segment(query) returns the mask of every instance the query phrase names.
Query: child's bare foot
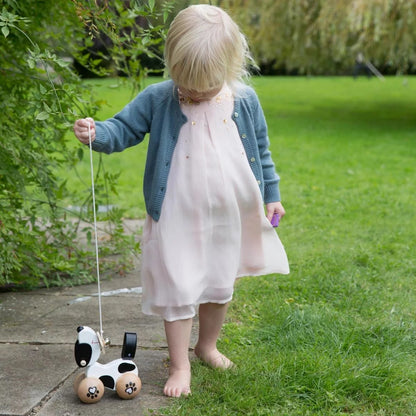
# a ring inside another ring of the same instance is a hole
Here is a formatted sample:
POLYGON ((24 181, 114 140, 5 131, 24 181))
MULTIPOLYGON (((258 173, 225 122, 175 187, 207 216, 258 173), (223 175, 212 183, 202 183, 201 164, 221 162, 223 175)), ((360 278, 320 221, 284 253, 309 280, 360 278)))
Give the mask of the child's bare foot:
POLYGON ((190 370, 179 370, 181 369, 176 370, 171 368, 169 372, 170 374, 164 388, 164 395, 171 397, 179 397, 183 394, 185 396, 191 394, 190 384, 191 376, 190 370))
POLYGON ((196 356, 201 360, 213 368, 216 368, 226 370, 232 368, 234 365, 234 363, 224 355, 217 350, 216 348, 212 350, 208 351, 204 351, 197 345, 194 351, 196 356))

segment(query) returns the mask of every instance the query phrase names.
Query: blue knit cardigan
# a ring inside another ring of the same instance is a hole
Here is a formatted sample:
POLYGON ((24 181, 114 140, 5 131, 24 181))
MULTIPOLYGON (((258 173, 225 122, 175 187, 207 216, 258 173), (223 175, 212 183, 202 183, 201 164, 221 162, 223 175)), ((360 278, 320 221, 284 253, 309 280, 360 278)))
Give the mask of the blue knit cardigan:
MULTIPOLYGON (((122 151, 143 141, 146 134, 150 133, 143 188, 147 213, 156 221, 159 219, 166 190, 168 176, 173 153, 178 139, 180 129, 187 119, 180 109, 178 94, 173 82, 170 80, 150 85, 140 93, 118 113, 114 117, 102 122, 96 122, 96 137, 92 144, 94 151, 109 153, 122 151)), ((265 118, 257 96, 253 89, 244 85, 234 101, 234 110, 232 117, 236 125, 248 158, 248 162, 258 183, 265 203, 280 201, 279 184, 280 179, 276 172, 269 148, 269 142, 265 118)))

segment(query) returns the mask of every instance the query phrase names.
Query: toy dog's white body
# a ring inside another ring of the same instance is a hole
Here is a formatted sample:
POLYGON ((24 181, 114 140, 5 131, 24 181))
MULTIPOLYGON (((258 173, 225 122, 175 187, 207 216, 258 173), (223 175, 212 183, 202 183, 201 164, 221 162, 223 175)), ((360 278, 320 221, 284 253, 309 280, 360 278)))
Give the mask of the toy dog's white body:
POLYGON ((85 373, 86 377, 94 377, 98 378, 103 381, 104 386, 113 390, 115 390, 116 383, 119 377, 127 372, 131 372, 138 376, 138 371, 137 367, 133 361, 125 360, 121 358, 112 361, 107 364, 101 364, 97 362, 92 365, 86 369, 85 373), (127 366, 128 370, 124 371, 120 371, 120 368, 125 370, 127 366))

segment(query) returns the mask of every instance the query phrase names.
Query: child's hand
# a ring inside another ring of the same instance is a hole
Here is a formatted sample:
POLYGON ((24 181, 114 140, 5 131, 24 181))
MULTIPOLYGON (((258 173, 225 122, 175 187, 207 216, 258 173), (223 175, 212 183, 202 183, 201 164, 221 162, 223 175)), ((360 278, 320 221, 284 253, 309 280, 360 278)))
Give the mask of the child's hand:
POLYGON ((95 123, 93 119, 91 118, 86 118, 84 119, 78 119, 74 124, 74 132, 76 137, 84 144, 89 144, 88 124, 90 126, 91 137, 91 141, 95 141, 95 123))
POLYGON ((281 202, 273 202, 271 203, 266 204, 267 217, 270 222, 272 222, 272 219, 274 214, 278 214, 279 218, 280 221, 285 214, 285 210, 281 202))

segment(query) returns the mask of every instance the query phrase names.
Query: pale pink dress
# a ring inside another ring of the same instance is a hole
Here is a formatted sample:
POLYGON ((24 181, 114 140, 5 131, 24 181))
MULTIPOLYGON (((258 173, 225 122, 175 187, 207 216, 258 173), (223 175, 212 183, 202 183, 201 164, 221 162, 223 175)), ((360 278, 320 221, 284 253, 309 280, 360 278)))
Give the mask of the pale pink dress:
POLYGON ((161 315, 167 322, 196 316, 198 304, 210 302, 223 304, 231 300, 236 277, 277 273, 286 274, 290 272, 285 251, 278 236, 264 214, 263 203, 259 187, 250 167, 236 126, 231 117, 233 110, 233 97, 229 88, 225 87, 218 95, 209 101, 198 103, 181 102, 181 109, 189 120, 181 129, 173 157, 160 219, 157 223, 148 215, 144 225, 142 245, 142 277, 143 295, 142 308, 144 313, 161 315))

